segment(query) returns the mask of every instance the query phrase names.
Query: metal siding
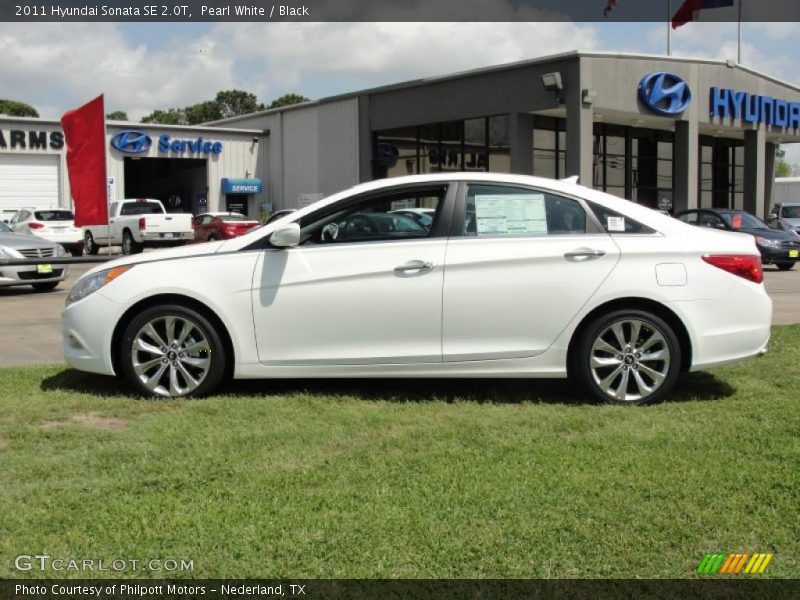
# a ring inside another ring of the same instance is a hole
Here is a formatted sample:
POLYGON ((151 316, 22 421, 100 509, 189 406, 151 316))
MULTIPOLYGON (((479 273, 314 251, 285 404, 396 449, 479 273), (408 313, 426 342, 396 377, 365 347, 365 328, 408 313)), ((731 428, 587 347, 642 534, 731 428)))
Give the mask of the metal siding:
POLYGON ((327 195, 343 190, 359 183, 359 121, 358 98, 319 106, 319 142, 318 146, 319 184, 319 191, 327 195))
POLYGON ((300 194, 311 194, 321 192, 319 177, 319 152, 318 106, 283 112, 283 128, 282 135, 283 157, 283 188, 282 207, 297 208, 300 194))

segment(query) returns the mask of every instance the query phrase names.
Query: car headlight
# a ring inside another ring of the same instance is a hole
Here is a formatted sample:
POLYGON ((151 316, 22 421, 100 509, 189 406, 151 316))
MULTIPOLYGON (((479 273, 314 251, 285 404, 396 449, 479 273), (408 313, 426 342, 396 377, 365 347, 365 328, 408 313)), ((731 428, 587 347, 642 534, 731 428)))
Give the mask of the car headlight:
POLYGON ((56 256, 61 257, 66 255, 66 252, 63 246, 59 244, 56 244, 56 256))
POLYGON ((770 248, 781 248, 781 240, 768 239, 757 235, 756 240, 757 245, 770 248))
POLYGON ((66 300, 65 305, 67 306, 84 298, 95 292, 115 279, 133 267, 133 265, 125 265, 104 270, 82 278, 78 280, 71 290, 66 300))

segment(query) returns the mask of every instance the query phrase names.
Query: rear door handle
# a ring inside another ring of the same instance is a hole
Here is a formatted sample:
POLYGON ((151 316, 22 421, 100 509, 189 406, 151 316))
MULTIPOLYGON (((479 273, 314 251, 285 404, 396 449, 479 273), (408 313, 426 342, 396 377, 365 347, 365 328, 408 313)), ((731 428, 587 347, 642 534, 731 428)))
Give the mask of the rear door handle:
POLYGON ((433 263, 419 260, 412 260, 400 265, 395 267, 394 270, 396 272, 403 272, 417 270, 427 270, 432 269, 436 266, 433 263))
POLYGON ((569 261, 577 262, 597 259, 605 255, 607 253, 603 250, 587 248, 577 248, 579 249, 565 253, 564 256, 569 261))

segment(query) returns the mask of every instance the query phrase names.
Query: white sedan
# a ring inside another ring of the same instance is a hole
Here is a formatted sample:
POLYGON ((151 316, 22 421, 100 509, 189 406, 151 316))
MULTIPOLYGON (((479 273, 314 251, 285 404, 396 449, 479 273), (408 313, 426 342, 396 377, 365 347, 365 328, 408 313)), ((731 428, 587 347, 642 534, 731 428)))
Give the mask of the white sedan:
POLYGON ((751 235, 696 228, 642 206, 569 182, 514 175, 451 173, 388 179, 367 183, 329 197, 235 239, 122 258, 89 271, 73 287, 62 316, 64 357, 74 369, 122 376, 141 394, 171 397, 210 394, 228 377, 239 379, 298 378, 497 377, 576 378, 592 398, 614 403, 637 404, 659 401, 668 394, 680 372, 735 362, 763 353, 769 340, 772 304, 765 291, 760 257, 751 235), (431 229, 396 227, 387 215, 400 206, 436 207, 431 229))

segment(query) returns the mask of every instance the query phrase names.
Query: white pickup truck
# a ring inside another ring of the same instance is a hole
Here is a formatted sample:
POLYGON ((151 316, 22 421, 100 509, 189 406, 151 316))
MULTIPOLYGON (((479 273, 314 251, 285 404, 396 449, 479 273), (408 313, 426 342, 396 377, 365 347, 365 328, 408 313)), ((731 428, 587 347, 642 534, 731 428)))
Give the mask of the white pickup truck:
POLYGON ((141 252, 144 247, 158 247, 179 245, 194 238, 192 215, 188 213, 167 213, 159 199, 127 199, 110 203, 109 208, 109 225, 84 226, 84 251, 88 254, 97 254, 101 246, 109 245, 122 246, 122 254, 133 254, 141 252))

